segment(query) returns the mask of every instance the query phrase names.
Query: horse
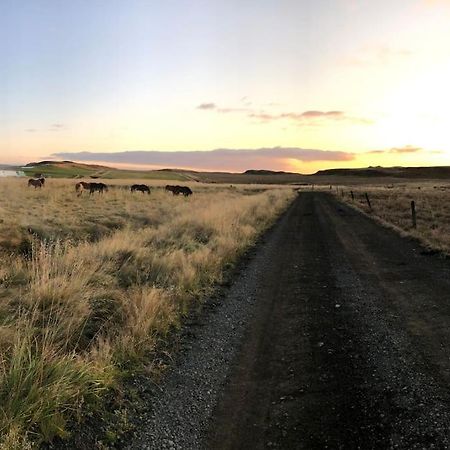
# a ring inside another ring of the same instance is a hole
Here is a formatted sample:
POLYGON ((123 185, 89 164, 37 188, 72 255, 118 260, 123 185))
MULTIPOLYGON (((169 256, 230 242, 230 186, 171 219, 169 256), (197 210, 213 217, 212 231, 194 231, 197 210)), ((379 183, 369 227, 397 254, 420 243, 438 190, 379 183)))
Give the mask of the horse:
POLYGON ((172 192, 173 195, 179 195, 179 192, 176 186, 170 185, 166 185, 165 188, 166 191, 171 192, 172 192))
POLYGON ((135 184, 131 186, 131 192, 139 191, 143 193, 144 195, 145 191, 148 195, 149 194, 151 193, 150 189, 147 185, 143 184, 135 184))
POLYGON ((90 183, 82 181, 77 183, 76 182, 75 188, 76 192, 80 197, 82 194, 83 190, 87 190, 90 189, 90 183))
POLYGON ((189 196, 193 194, 192 190, 189 187, 185 186, 177 186, 179 193, 183 194, 185 197, 189 196))
POLYGON ((45 185, 45 178, 44 177, 40 177, 39 179, 41 182, 43 188, 45 185))
POLYGON ((43 184, 41 180, 42 179, 29 179, 28 182, 28 187, 29 187, 33 186, 35 189, 38 188, 42 188, 43 184))
POLYGON ((166 191, 172 192, 173 195, 177 195, 182 194, 186 197, 193 194, 192 190, 189 187, 185 186, 181 186, 177 185, 175 186, 171 185, 167 185, 165 188, 166 191))
POLYGON ((90 194, 92 194, 96 191, 100 193, 103 193, 104 191, 108 192, 108 188, 106 184, 102 183, 90 183, 89 186, 89 190, 90 194))

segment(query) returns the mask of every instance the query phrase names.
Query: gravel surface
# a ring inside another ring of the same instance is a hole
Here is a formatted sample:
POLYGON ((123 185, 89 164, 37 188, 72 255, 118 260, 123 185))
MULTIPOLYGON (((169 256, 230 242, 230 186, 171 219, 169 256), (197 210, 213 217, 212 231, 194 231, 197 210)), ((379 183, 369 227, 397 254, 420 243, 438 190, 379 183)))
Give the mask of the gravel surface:
POLYGON ((316 192, 301 195, 259 246, 223 296, 208 303, 203 312, 184 329, 181 349, 173 366, 158 387, 144 380, 139 381, 142 401, 147 404, 137 433, 126 449, 202 449, 274 448, 291 449, 445 449, 450 448, 450 262, 437 255, 429 255, 415 242, 403 239, 328 195, 316 192))
POLYGON ((173 368, 157 389, 152 386, 148 386, 150 406, 147 415, 140 425, 141 430, 127 449, 194 449, 202 447, 202 440, 218 396, 225 383, 229 366, 240 346, 246 328, 253 315, 258 302, 257 287, 260 273, 271 269, 271 255, 282 236, 283 223, 289 219, 285 216, 260 242, 260 248, 249 253, 246 259, 248 263, 243 271, 238 275, 224 295, 210 301, 196 321, 186 324, 182 339, 182 349, 173 368))

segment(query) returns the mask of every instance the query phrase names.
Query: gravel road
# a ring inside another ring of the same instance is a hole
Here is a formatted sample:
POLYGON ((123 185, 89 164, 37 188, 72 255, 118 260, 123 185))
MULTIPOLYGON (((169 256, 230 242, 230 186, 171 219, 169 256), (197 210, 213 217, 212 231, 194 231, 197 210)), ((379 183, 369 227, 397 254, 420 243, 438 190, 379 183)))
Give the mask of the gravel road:
POLYGON ((302 193, 254 252, 224 295, 211 301, 199 316, 184 329, 181 349, 171 369, 157 388, 144 381, 140 391, 147 405, 138 432, 125 449, 258 449, 269 448, 292 449, 448 449, 450 443, 450 261, 437 255, 431 255, 416 243, 402 238, 323 192, 302 193))

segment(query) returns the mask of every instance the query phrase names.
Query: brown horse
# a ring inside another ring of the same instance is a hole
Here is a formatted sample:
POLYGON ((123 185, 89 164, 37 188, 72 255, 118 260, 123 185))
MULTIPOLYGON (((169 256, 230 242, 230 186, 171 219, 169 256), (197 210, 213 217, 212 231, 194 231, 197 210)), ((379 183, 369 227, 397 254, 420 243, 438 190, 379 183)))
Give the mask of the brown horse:
POLYGON ((33 186, 35 189, 40 188, 42 188, 43 184, 44 183, 40 180, 42 179, 29 179, 28 182, 28 187, 29 187, 33 186))
POLYGON ((76 193, 80 196, 81 196, 84 189, 89 190, 90 188, 90 183, 81 181, 81 182, 76 183, 75 187, 76 193))
POLYGON ((145 193, 150 194, 151 192, 149 186, 148 186, 144 184, 135 184, 131 186, 131 191, 132 193, 138 191, 142 192, 143 194, 145 193))

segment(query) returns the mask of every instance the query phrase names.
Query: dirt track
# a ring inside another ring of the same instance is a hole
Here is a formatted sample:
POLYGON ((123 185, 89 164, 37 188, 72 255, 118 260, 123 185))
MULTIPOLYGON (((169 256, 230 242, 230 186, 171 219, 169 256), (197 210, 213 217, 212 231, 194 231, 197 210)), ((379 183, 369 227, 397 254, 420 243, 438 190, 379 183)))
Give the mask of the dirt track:
MULTIPOLYGON (((248 449, 276 448, 289 449, 321 449, 450 448, 450 262, 436 255, 429 255, 416 243, 403 239, 324 193, 303 193, 287 212, 255 259, 231 288, 231 297, 246 290, 253 301, 248 303, 231 340, 225 344, 226 352, 220 352, 220 376, 212 376, 209 404, 196 409, 194 396, 189 399, 189 412, 169 425, 172 430, 168 448, 248 449), (192 440, 188 434, 193 431, 182 424, 187 417, 199 424, 192 440)), ((162 390, 172 391, 172 400, 189 394, 192 389, 202 389, 201 384, 215 363, 209 362, 189 388, 189 382, 197 371, 177 369, 175 380, 162 386, 162 390), (186 379, 187 390, 173 394, 186 379)), ((159 448, 156 423, 168 423, 164 416, 166 408, 154 411, 156 418, 131 448, 159 448)), ((179 365, 191 359, 190 353, 196 352, 204 358, 215 357, 200 349, 196 350, 196 336, 179 365)), ((204 340, 211 317, 206 317, 199 335, 204 340)), ((220 305, 212 316, 220 319, 220 305)), ((220 333, 220 323, 218 319, 213 327, 220 333)), ((216 344, 209 349, 213 355, 216 344)), ((183 408, 181 401, 175 408, 183 408)))

